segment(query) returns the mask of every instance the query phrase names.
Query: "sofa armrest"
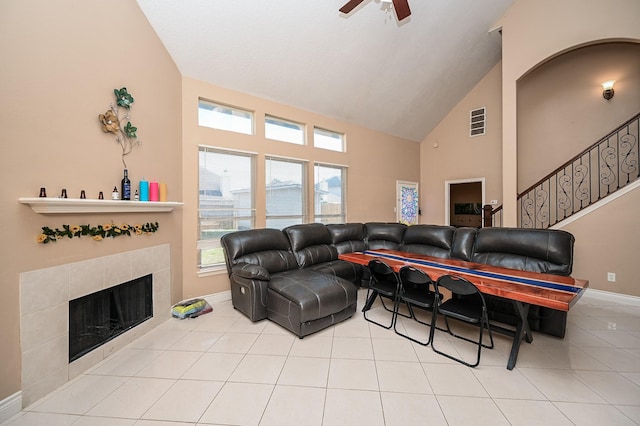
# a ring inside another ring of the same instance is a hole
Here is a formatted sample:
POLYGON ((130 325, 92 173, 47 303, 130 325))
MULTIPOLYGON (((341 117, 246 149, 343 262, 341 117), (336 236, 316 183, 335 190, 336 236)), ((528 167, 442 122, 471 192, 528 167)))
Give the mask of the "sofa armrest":
POLYGON ((266 268, 259 265, 247 263, 242 262, 232 267, 232 274, 243 278, 252 280, 254 279, 264 281, 270 281, 270 275, 266 268))

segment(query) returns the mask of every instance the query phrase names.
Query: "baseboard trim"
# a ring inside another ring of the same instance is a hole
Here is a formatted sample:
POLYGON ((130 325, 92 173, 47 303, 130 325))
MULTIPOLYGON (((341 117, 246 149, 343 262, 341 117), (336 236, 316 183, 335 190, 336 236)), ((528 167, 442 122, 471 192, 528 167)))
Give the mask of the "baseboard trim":
POLYGON ((0 401, 0 424, 6 421, 20 412, 22 408, 22 398, 21 391, 19 391, 0 401))
POLYGON ((221 292, 212 294, 204 296, 205 300, 211 304, 226 301, 231 300, 231 290, 221 292))
POLYGON ((614 302, 622 304, 636 306, 640 306, 640 297, 610 292, 595 289, 587 288, 582 298, 595 299, 602 301, 614 302))

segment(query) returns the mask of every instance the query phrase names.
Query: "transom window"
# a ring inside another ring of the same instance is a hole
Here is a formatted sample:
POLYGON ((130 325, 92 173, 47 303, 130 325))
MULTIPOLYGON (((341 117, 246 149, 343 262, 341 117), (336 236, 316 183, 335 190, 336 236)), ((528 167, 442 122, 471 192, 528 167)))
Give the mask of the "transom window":
POLYGON ((266 227, 281 229, 291 225, 305 223, 307 218, 306 211, 306 162, 302 161, 270 157, 266 157, 266 227))
POLYGON ((200 269, 220 266, 224 265, 224 257, 220 239, 224 234, 241 229, 251 229, 255 227, 254 186, 255 154, 236 152, 201 146, 199 150, 199 195, 198 218, 198 265, 200 269))
POLYGON ((265 115, 265 138, 301 145, 305 144, 305 128, 304 124, 298 123, 268 115, 265 115))
POLYGON ((314 167, 314 206, 315 222, 327 224, 332 223, 344 223, 346 219, 345 205, 346 167, 316 163, 314 167))
POLYGON ((252 112, 229 106, 211 102, 200 99, 198 111, 198 122, 200 126, 246 134, 251 135, 254 133, 254 116, 252 112))
POLYGON ((345 152, 344 145, 344 134, 320 128, 314 126, 314 146, 318 148, 326 149, 341 152, 345 152))

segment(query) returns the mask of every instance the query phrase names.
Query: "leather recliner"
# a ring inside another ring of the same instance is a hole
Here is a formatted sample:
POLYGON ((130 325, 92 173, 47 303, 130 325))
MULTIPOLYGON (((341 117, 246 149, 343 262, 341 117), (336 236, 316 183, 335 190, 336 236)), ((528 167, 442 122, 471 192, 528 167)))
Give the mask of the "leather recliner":
MULTIPOLYGON (((558 230, 542 230, 511 228, 484 228, 479 231, 475 240, 472 262, 526 271, 568 276, 572 271, 573 260, 574 236, 566 231, 558 230)), ((567 317, 568 313, 535 305, 529 307, 528 320, 531 330, 562 338, 565 336, 567 317)), ((512 325, 516 324, 517 318, 512 301, 494 296, 487 296, 486 300, 490 318, 492 320, 512 325)))
MULTIPOLYGON (((256 229, 236 232, 224 235, 220 240, 225 253, 225 259, 230 278, 233 306, 254 321, 266 318, 279 324, 302 338, 307 335, 348 318, 355 314, 357 299, 357 288, 352 282, 333 274, 302 268, 291 249, 291 244, 286 234, 277 229, 256 229)), ((298 258, 303 262, 313 256, 312 249, 308 253, 304 253, 298 258)), ((335 251, 335 248, 323 247, 317 251, 335 251)))

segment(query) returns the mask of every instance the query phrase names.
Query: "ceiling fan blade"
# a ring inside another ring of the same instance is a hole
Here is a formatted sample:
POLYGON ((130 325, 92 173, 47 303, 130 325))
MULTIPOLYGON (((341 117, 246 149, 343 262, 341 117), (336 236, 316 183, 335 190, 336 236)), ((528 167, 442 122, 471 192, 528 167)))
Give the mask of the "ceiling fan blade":
POLYGON ((341 12, 347 14, 350 12, 365 0, 350 0, 338 10, 341 12))
POLYGON ((393 0, 393 5, 396 12, 397 17, 398 21, 401 21, 411 15, 411 11, 408 2, 408 0, 393 0))

